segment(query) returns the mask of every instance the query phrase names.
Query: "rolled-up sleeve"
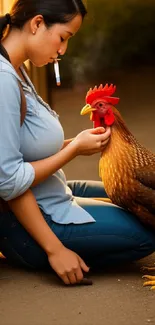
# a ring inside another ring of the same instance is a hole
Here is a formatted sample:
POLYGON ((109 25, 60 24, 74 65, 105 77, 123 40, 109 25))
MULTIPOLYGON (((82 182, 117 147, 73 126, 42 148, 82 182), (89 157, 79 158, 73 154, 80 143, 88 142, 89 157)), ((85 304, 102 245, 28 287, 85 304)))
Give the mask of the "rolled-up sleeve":
POLYGON ((35 176, 35 172, 33 167, 29 162, 24 162, 22 153, 20 151, 20 111, 21 101, 20 92, 18 84, 16 77, 9 73, 0 71, 0 197, 7 201, 8 201, 17 197, 24 193, 30 187, 34 180, 35 176))

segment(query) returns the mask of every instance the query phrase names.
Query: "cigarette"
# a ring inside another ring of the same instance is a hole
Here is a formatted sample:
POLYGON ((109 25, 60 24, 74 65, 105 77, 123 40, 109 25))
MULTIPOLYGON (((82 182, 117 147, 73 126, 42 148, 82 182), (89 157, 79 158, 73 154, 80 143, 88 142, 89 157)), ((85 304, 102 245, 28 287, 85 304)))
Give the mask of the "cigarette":
POLYGON ((60 86, 61 85, 60 74, 59 67, 58 58, 54 63, 54 67, 56 82, 57 86, 60 86))

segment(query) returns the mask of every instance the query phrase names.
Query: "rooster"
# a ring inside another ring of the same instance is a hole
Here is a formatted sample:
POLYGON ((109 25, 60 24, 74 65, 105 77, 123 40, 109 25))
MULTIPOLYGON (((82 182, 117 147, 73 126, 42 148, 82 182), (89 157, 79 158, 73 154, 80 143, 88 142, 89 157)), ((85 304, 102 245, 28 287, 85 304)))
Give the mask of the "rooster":
MULTIPOLYGON (((81 112, 81 116, 90 113, 90 120, 92 120, 95 128, 101 126, 105 128, 110 125, 111 129, 111 139, 101 155, 99 166, 99 170, 100 176, 104 184, 105 189, 108 196, 113 203, 129 211, 138 217, 142 223, 155 229, 155 154, 143 147, 136 139, 129 130, 119 112, 114 106, 119 103, 119 98, 112 96, 116 90, 116 86, 107 84, 103 87, 102 85, 89 90, 86 96, 86 105, 81 112)), ((155 289, 155 277, 144 276, 153 281, 146 281, 144 285, 153 285, 153 289, 155 289)))

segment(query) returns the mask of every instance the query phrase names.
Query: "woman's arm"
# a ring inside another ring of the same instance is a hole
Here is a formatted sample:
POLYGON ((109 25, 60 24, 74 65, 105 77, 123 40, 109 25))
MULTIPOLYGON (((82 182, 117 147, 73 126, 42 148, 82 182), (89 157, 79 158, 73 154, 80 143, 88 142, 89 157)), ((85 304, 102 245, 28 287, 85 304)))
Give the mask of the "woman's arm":
POLYGON ((47 255, 50 254, 56 250, 62 245, 61 243, 51 230, 44 219, 36 201, 36 200, 31 190, 27 190, 24 194, 8 202, 10 208, 16 216, 18 220, 27 231, 36 241, 43 249, 47 254, 47 255))
POLYGON ((106 131, 102 128, 97 128, 95 129, 90 129, 82 131, 73 141, 69 143, 66 147, 56 154, 47 158, 37 161, 31 163, 35 171, 35 177, 33 182, 31 186, 35 186, 39 184, 45 180, 52 174, 53 174, 67 163, 77 156, 78 155, 91 155, 98 152, 102 151, 105 145, 109 140, 110 134, 110 128, 106 131))
POLYGON ((65 284, 74 284, 83 280, 83 271, 88 273, 89 269, 82 259, 74 252, 66 248, 60 241, 49 227, 44 219, 38 206, 34 196, 31 190, 29 190, 22 195, 8 202, 9 206, 16 216, 19 221, 28 232, 36 241, 43 249, 47 253, 49 263, 53 269, 55 271, 65 284))
POLYGON ((15 76, 8 72, 2 70, 0 73, 0 197, 6 201, 10 201, 16 197, 21 195, 29 189, 35 177, 35 173, 33 167, 28 163, 23 161, 23 156, 20 150, 21 146, 21 138, 20 111, 21 97, 19 88, 17 80, 15 76))
POLYGON ((35 186, 39 184, 45 180, 51 175, 53 174, 71 160, 76 157, 76 147, 71 141, 67 146, 56 154, 47 158, 37 161, 29 163, 33 166, 33 167, 35 171, 35 178, 31 186, 35 186))

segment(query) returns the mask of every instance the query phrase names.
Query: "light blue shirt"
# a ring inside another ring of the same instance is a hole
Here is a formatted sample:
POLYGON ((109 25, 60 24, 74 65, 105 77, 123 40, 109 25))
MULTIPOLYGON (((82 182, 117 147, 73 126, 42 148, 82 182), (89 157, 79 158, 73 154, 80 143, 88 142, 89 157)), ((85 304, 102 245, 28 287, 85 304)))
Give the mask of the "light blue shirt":
POLYGON ((65 174, 61 169, 40 184, 31 188, 33 182, 35 177, 35 171, 30 162, 43 159, 53 155, 60 151, 64 142, 64 133, 57 114, 38 96, 34 87, 26 73, 24 73, 28 83, 22 81, 11 64, 0 54, 0 197, 7 201, 19 196, 30 188, 34 195, 39 206, 46 214, 50 215, 52 220, 58 223, 66 224, 71 223, 79 224, 91 222, 96 222, 88 213, 76 203, 76 198, 74 198, 70 189, 67 185, 65 174), (27 106, 27 112, 22 128, 20 125, 20 113, 21 101, 20 92, 17 79, 21 82, 25 94, 27 106))

